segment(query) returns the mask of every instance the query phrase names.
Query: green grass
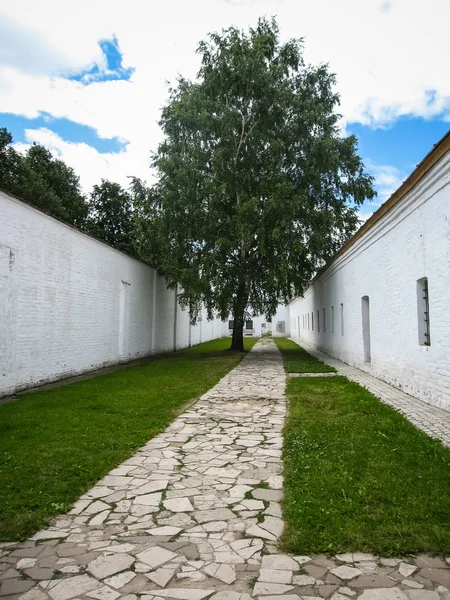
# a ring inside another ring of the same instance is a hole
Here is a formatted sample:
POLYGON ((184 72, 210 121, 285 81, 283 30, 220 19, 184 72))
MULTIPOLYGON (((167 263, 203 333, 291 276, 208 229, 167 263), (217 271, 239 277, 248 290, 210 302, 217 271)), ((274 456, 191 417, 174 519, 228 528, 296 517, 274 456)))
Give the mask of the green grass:
MULTIPOLYGON (((163 431, 188 402, 198 397, 214 385, 241 360, 243 354, 226 351, 230 344, 230 339, 221 339, 200 345, 183 352, 165 356, 146 363, 49 390, 26 394, 14 402, 0 406, 0 541, 24 539, 48 522, 49 517, 69 509, 71 504, 102 477, 132 454, 149 439, 163 431)), ((244 343, 247 351, 256 343, 257 339, 245 338, 244 343)))
POLYGON ((383 555, 399 555, 412 552, 450 553, 450 450, 417 429, 396 411, 381 402, 359 385, 337 375, 333 378, 303 378, 290 380, 287 389, 290 406, 288 421, 285 428, 284 465, 285 487, 284 514, 287 524, 282 542, 285 550, 297 554, 367 551, 383 555))
POLYGON ((336 372, 335 368, 329 366, 318 360, 308 353, 296 343, 286 338, 274 338, 275 342, 282 353, 285 371, 288 373, 319 373, 336 372))

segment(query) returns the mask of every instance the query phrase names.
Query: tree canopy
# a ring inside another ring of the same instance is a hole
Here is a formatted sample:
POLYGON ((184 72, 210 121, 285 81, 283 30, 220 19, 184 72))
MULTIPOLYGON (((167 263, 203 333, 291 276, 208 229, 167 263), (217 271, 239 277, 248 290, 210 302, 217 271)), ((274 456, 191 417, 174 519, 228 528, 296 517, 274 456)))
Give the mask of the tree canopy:
POLYGON ((335 112, 340 99, 334 90, 335 79, 325 65, 305 65, 301 38, 281 44, 276 20, 259 19, 257 27, 246 32, 233 28, 209 35, 208 40, 200 43, 201 68, 195 81, 179 78, 162 113, 161 126, 165 137, 153 157, 160 181, 146 205, 146 219, 140 222, 148 233, 140 238, 142 255, 157 265, 173 285, 181 284, 180 301, 187 305, 194 320, 200 303, 204 302, 210 317, 216 312, 225 320, 231 312, 234 318, 233 349, 243 349, 242 328, 245 312, 250 306, 254 312, 272 316, 280 300, 287 300, 302 293, 314 272, 348 239, 358 226, 357 205, 375 195, 371 177, 365 171, 357 150, 355 136, 343 137, 338 127, 339 115, 335 112))
POLYGON ((133 234, 134 222, 132 209, 133 205, 131 194, 117 183, 102 179, 101 185, 94 185, 89 204, 89 211, 88 230, 95 235, 118 249, 128 253, 133 253, 133 234))
POLYGON ((117 183, 102 179, 100 185, 94 185, 89 199, 83 194, 79 179, 74 170, 60 159, 54 157, 50 151, 41 145, 33 143, 23 155, 14 148, 12 134, 5 128, 0 128, 0 188, 17 196, 24 201, 84 230, 122 251, 135 255, 135 237, 137 233, 134 207, 138 207, 146 202, 150 189, 140 179, 131 177, 129 188, 125 189, 117 183))
POLYGON ((20 154, 12 146, 13 137, 5 128, 0 128, 0 188, 13 193, 25 201, 51 213, 52 214, 80 227, 84 225, 88 211, 88 207, 81 189, 79 177, 75 174, 74 170, 61 160, 54 157, 49 150, 40 145, 34 144, 30 146, 25 155, 20 154))

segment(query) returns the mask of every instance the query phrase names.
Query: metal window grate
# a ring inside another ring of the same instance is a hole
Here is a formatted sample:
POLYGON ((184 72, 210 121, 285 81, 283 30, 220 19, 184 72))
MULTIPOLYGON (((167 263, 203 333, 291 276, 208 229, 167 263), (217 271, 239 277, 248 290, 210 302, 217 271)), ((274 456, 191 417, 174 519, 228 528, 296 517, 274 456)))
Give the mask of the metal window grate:
POLYGON ((425 338, 424 345, 430 346, 430 329, 429 306, 429 300, 428 283, 428 279, 424 277, 423 297, 425 310, 424 311, 424 323, 425 321, 424 338, 425 338))

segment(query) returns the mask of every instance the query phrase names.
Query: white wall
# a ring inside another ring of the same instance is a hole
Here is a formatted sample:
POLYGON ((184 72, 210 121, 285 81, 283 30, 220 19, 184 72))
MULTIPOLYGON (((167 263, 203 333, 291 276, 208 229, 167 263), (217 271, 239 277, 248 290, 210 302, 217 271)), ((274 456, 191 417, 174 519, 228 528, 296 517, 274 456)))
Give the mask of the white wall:
POLYGON ((271 324, 267 324, 267 326, 270 330, 273 337, 289 337, 290 333, 290 311, 288 305, 280 304, 278 306, 276 314, 272 318, 271 324), (284 323, 284 333, 282 329, 284 323), (280 328, 277 326, 281 326, 280 328))
POLYGON ((0 396, 20 389, 155 353, 168 352, 219 337, 221 333, 221 322, 217 320, 209 322, 204 318, 201 324, 190 327, 188 313, 176 305, 175 291, 167 289, 165 279, 157 274, 156 270, 106 245, 0 191, 0 396))
MULTIPOLYGON (((247 319, 253 321, 253 330, 248 330, 244 327, 244 336, 260 337, 265 333, 269 333, 274 337, 288 337, 290 333, 289 306, 284 304, 278 304, 277 311, 270 322, 263 316, 256 315, 247 319), (284 322, 284 332, 282 331, 283 327, 284 322), (264 323, 266 327, 262 327, 264 323)), ((230 315, 229 320, 223 323, 222 328, 222 335, 227 336, 232 335, 232 331, 229 327, 229 321, 234 318, 230 315)))
POLYGON ((303 298, 290 303, 290 315, 292 335, 349 364, 357 367, 429 403, 450 409, 450 153, 446 153, 409 192, 328 267, 313 283, 303 298), (418 318, 416 281, 427 276, 429 286, 431 346, 423 346, 418 344, 418 318), (362 296, 369 296, 370 312, 370 339, 371 363, 364 363, 362 316, 362 296), (344 328, 341 334, 340 304, 343 303, 344 328), (304 328, 303 317, 309 313, 310 328, 304 328), (320 309, 320 333, 317 329, 317 313, 320 309), (332 305, 335 311, 334 328, 332 332, 332 305), (323 312, 326 308, 326 331, 323 325, 323 312), (311 328, 311 312, 314 312, 314 332, 311 328))

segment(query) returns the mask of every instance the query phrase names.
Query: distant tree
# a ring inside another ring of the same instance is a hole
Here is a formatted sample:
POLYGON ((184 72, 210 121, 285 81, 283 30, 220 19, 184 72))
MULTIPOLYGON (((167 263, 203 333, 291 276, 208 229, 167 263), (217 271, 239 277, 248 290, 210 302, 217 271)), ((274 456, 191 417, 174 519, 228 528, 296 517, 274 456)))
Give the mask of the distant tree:
POLYGON ((47 149, 40 145, 34 144, 28 149, 25 155, 20 154, 12 146, 13 138, 6 128, 0 128, 0 188, 18 196, 25 201, 77 226, 83 227, 87 216, 87 203, 81 191, 80 182, 73 169, 65 164, 62 160, 55 158, 47 149))
POLYGON ((102 179, 101 185, 93 185, 93 190, 90 197, 89 208, 88 230, 95 235, 120 250, 132 254, 134 253, 133 232, 134 225, 133 220, 133 206, 131 194, 118 184, 102 179))
POLYGON ((129 176, 130 184, 129 182, 128 192, 131 198, 135 217, 139 214, 146 214, 149 206, 153 203, 154 189, 146 185, 146 183, 139 178, 134 176, 129 176))
POLYGON ((130 177, 130 182, 128 190, 132 199, 133 207, 133 233, 132 235, 135 254, 144 260, 148 260, 148 239, 159 235, 159 231, 157 223, 153 223, 153 219, 152 214, 156 203, 157 193, 157 188, 148 186, 140 179, 136 177, 130 177), (155 226, 152 232, 153 225, 155 226))
POLYGON ((12 146, 13 138, 9 131, 5 128, 0 128, 0 189, 11 191, 17 184, 17 178, 20 167, 22 156, 14 150, 12 146))
POLYGON ((302 54, 302 40, 292 40, 280 45, 277 22, 260 19, 256 28, 247 33, 231 28, 209 36, 209 40, 199 44, 202 65, 195 83, 180 77, 162 113, 161 124, 165 137, 154 156, 154 162, 159 174, 159 183, 147 208, 147 234, 141 245, 142 256, 157 264, 172 285, 182 284, 181 300, 189 307, 194 320, 201 302, 205 303, 210 318, 217 311, 223 320, 231 313, 235 322, 231 348, 243 351, 243 323, 247 307, 270 318, 275 313, 278 302, 302 293, 313 274, 357 229, 358 220, 355 206, 374 196, 372 178, 366 174, 356 150, 356 137, 341 137, 335 110, 339 99, 333 90, 335 79, 325 66, 305 66, 302 54))
POLYGON ((50 151, 40 145, 33 144, 29 149, 25 157, 25 163, 32 171, 40 176, 47 187, 59 198, 62 208, 62 212, 60 216, 69 222, 81 227, 85 225, 88 210, 88 206, 85 198, 82 193, 81 189, 80 180, 73 169, 67 165, 61 160, 53 157, 50 151))

